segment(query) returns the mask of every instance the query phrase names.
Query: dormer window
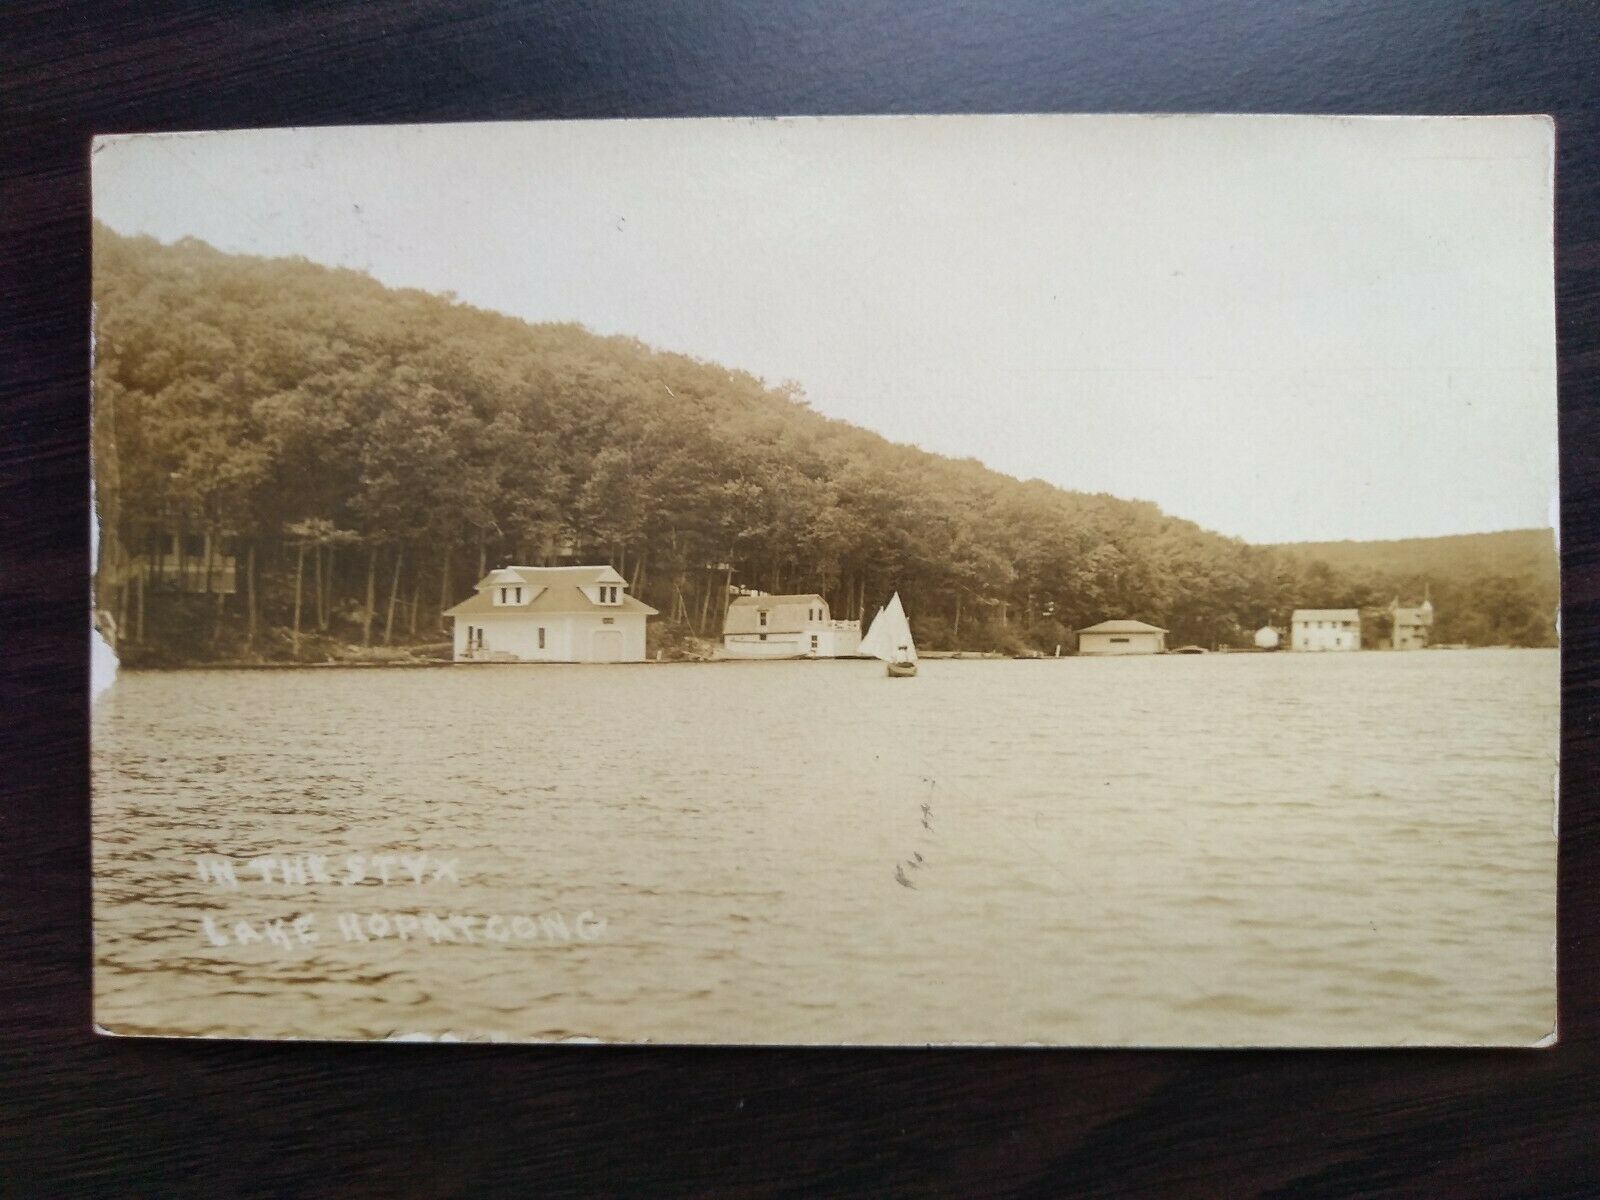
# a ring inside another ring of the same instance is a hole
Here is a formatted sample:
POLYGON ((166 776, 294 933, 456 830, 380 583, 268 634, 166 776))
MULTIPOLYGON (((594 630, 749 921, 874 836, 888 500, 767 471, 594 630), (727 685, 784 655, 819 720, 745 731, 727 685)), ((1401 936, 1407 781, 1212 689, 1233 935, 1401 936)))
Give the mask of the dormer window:
POLYGON ((601 585, 599 589, 600 603, 605 604, 615 604, 619 603, 619 585, 601 585))

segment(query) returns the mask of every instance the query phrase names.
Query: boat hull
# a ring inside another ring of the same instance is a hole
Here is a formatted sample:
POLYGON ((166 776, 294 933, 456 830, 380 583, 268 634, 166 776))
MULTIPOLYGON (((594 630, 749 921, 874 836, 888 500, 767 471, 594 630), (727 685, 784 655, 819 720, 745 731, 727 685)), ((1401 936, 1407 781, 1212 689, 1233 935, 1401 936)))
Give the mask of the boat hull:
POLYGON ((906 677, 914 677, 917 673, 917 665, 913 663, 906 663, 888 662, 887 667, 887 674, 889 678, 906 677))

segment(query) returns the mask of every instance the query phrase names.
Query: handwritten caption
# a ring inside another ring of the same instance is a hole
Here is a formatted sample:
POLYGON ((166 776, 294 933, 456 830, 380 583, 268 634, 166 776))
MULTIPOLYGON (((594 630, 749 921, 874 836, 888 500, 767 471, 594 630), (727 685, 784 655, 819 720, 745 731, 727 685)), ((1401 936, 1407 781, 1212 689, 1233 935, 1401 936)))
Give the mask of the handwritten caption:
MULTIPOLYGON (((560 912, 531 914, 473 913, 361 906, 359 910, 334 911, 331 922, 308 910, 281 917, 220 917, 210 913, 199 916, 199 935, 211 948, 257 946, 282 954, 330 943, 366 943, 546 945, 594 942, 604 937, 608 922, 588 909, 569 916, 560 912)), ((427 853, 329 854, 316 853, 263 855, 241 860, 215 853, 194 858, 193 871, 202 885, 222 893, 269 893, 358 888, 398 889, 403 892, 462 886, 459 859, 427 853)))

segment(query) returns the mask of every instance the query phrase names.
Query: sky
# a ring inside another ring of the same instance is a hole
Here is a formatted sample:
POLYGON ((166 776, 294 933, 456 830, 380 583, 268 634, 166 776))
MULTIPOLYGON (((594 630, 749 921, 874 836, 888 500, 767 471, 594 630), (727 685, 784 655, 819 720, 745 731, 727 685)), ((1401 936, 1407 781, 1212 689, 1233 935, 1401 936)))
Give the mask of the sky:
POLYGON ((1556 387, 1551 214, 1553 131, 1544 118, 1369 118, 985 116, 500 123, 115 136, 95 143, 94 216, 122 233, 199 238, 227 252, 304 257, 535 321, 569 321, 801 386, 813 408, 899 440, 1063 487, 1154 501, 1170 513, 1252 542, 1427 536, 1553 525, 1556 472, 1556 387))

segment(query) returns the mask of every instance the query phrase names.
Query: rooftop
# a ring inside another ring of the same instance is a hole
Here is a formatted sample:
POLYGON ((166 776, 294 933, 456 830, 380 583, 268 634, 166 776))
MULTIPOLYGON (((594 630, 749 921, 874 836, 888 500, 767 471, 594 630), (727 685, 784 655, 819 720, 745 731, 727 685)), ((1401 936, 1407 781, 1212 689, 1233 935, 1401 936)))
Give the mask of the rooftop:
POLYGON ((743 595, 732 601, 730 606, 754 606, 769 607, 781 605, 804 604, 824 604, 823 597, 814 593, 807 594, 756 595, 743 595))
POLYGON ((607 564, 598 565, 550 567, 530 566, 505 566, 492 571, 475 586, 482 588, 507 583, 514 584, 519 581, 538 586, 550 587, 559 584, 585 586, 601 582, 626 583, 623 577, 607 564))
POLYGON ((621 575, 608 565, 547 568, 522 566, 503 567, 491 572, 478 582, 473 595, 445 611, 445 616, 463 616, 592 613, 640 613, 654 616, 659 611, 623 592, 617 604, 602 605, 592 602, 579 588, 604 582, 626 584, 621 575), (519 605, 495 605, 491 589, 500 586, 514 586, 519 582, 542 589, 530 602, 519 605))
POLYGON ((1109 620, 1078 630, 1079 633, 1166 633, 1166 629, 1136 620, 1122 619, 1120 620, 1109 620))

